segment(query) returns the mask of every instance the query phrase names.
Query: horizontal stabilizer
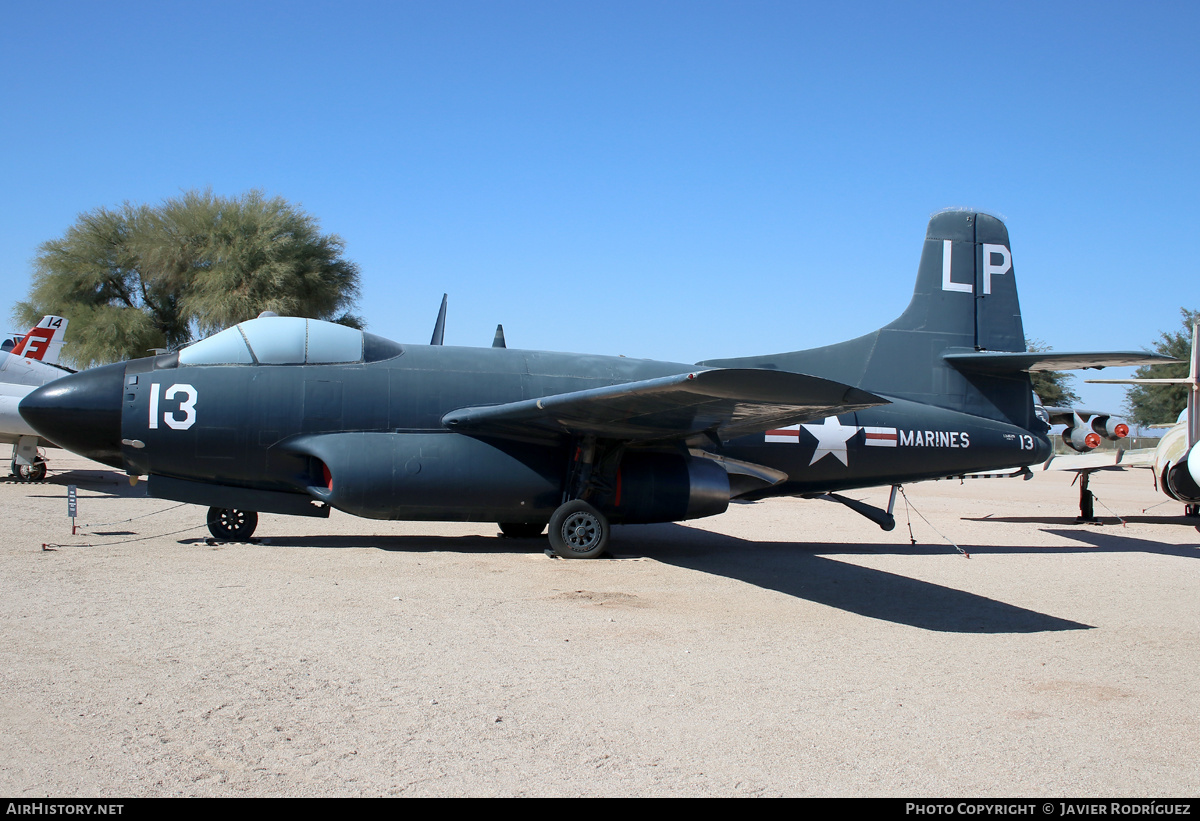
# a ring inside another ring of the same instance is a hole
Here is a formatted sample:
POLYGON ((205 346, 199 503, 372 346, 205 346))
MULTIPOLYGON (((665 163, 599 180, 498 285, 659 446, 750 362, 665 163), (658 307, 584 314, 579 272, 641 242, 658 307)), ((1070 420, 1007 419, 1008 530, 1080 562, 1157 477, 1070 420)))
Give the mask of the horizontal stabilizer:
POLYGON ((1114 352, 994 352, 985 351, 945 353, 943 358, 960 371, 996 374, 1064 370, 1101 369, 1107 367, 1121 367, 1170 364, 1180 361, 1167 356, 1140 351, 1114 352))
POLYGON ((1117 470, 1127 468, 1153 468, 1154 449, 1145 448, 1132 450, 1096 451, 1084 454, 1068 454, 1052 456, 1043 466, 1043 470, 1054 471, 1072 471, 1117 470))
POLYGON ((807 375, 762 369, 715 369, 602 387, 494 406, 466 408, 450 412, 442 420, 448 429, 466 434, 544 440, 548 433, 565 438, 586 435, 634 442, 686 438, 706 432, 727 439, 889 403, 886 399, 844 384, 807 375))

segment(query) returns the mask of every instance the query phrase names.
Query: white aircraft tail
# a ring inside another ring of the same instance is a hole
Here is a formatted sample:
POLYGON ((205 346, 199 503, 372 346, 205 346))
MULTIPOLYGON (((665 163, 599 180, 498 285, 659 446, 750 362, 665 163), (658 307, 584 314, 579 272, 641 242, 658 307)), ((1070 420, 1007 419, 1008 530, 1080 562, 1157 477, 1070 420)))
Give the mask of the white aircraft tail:
POLYGON ((57 364, 63 343, 68 320, 62 317, 47 315, 18 342, 11 350, 12 355, 30 359, 36 359, 46 364, 57 364))

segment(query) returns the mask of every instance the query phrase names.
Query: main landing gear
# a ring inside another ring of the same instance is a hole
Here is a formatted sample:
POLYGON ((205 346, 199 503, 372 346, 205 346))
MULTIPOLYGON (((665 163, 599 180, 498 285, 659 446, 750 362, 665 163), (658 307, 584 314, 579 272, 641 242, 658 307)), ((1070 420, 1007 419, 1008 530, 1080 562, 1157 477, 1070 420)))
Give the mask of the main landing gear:
POLYGON ((610 526, 607 518, 586 501, 576 499, 567 502, 559 507, 552 516, 549 525, 549 541, 556 555, 568 559, 590 559, 602 555, 607 548, 610 526))
POLYGON ((26 464, 19 464, 15 458, 12 462, 10 467, 11 473, 15 481, 22 482, 39 482, 44 480, 47 474, 47 462, 44 458, 38 457, 34 463, 30 465, 26 464))
POLYGON ((250 540, 257 526, 258 520, 258 514, 254 511, 248 511, 210 507, 207 519, 207 525, 213 537, 221 541, 235 541, 245 542, 250 540))
MULTIPOLYGON (((594 436, 585 436, 576 442, 567 472, 563 503, 552 513, 548 528, 548 537, 551 548, 558 557, 566 559, 591 559, 602 555, 607 549, 611 527, 609 519, 589 501, 607 498, 611 495, 625 444, 618 442, 599 440, 594 436)), ((532 538, 541 535, 543 525, 538 523, 500 523, 501 532, 509 538, 532 538)))
MULTIPOLYGON (((610 530, 610 525, 607 518, 589 503, 576 498, 561 505, 551 517, 548 536, 551 548, 558 557, 566 559, 591 559, 601 555, 606 551, 610 530)), ((499 523, 503 535, 508 538, 537 538, 547 527, 540 523, 499 523)))
POLYGON ((39 482, 45 479, 47 472, 47 460, 41 455, 37 436, 20 436, 13 448, 10 470, 15 481, 22 482, 39 482))

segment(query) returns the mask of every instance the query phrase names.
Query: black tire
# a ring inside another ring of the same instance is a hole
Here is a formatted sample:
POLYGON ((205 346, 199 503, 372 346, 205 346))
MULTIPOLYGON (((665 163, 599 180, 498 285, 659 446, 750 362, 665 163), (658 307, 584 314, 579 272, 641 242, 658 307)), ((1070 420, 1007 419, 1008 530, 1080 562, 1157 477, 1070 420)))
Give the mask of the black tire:
POLYGON ((607 518, 588 503, 581 500, 572 500, 559 507, 552 516, 549 525, 549 540, 552 548, 559 557, 566 559, 591 559, 601 555, 607 550, 610 528, 607 518))
POLYGON ((1196 504, 1187 504, 1185 507, 1185 516, 1193 518, 1200 517, 1200 505, 1196 504))
POLYGON ((498 526, 505 537, 512 538, 520 538, 524 539, 540 537, 546 526, 541 523, 502 523, 498 526))
POLYGON ((211 507, 208 512, 207 523, 209 529, 214 538, 224 541, 249 541, 257 527, 258 519, 257 512, 211 507))

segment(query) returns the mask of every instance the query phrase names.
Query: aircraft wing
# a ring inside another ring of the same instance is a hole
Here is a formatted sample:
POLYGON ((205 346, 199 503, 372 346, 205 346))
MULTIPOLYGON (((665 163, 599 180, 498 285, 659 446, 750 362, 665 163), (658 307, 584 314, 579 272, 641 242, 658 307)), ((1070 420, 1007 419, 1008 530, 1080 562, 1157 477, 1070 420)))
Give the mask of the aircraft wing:
POLYGON ((1112 416, 1115 415, 1107 412, 1074 407, 1043 406, 1050 419, 1052 424, 1067 424, 1071 422, 1077 414, 1080 418, 1089 418, 1093 416, 1112 416))
POLYGON ((1171 364, 1179 361, 1167 356, 1140 351, 1110 352, 1101 353, 1089 352, 968 352, 945 353, 944 359, 960 370, 988 373, 1010 373, 1018 371, 1042 371, 1096 369, 1150 365, 1171 364))
POLYGON ((449 429, 467 434, 538 440, 588 435, 634 442, 685 438, 707 432, 726 439, 889 403, 886 399, 844 384, 807 375, 763 369, 714 369, 596 388, 493 406, 472 407, 451 411, 441 420, 449 429))
POLYGON ((1100 451, 1083 454, 1068 454, 1052 456, 1043 466, 1043 470, 1066 471, 1120 470, 1128 468, 1153 468, 1154 449, 1145 448, 1130 450, 1100 451))

